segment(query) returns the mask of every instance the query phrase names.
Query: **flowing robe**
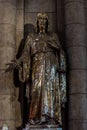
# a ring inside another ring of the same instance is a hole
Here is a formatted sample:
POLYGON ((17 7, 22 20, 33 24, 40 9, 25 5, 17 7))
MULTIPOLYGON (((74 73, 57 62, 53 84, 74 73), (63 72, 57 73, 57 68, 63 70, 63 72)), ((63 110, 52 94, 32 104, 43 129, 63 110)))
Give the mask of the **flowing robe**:
POLYGON ((30 101, 29 110, 29 120, 31 119, 35 121, 37 120, 41 120, 42 117, 46 117, 45 118, 44 120, 49 119, 47 118, 52 119, 57 122, 61 122, 61 104, 62 100, 61 96, 62 94, 62 98, 64 94, 64 101, 65 99, 65 88, 64 89, 64 93, 61 92, 62 88, 62 86, 64 87, 64 85, 61 85, 60 84, 60 76, 59 72, 60 66, 64 66, 65 68, 65 64, 64 59, 61 65, 60 61, 65 58, 62 58, 61 60, 61 52, 63 52, 59 42, 59 40, 56 34, 52 33, 53 34, 33 34, 29 34, 26 41, 26 46, 25 44, 24 50, 22 54, 22 59, 21 57, 23 64, 21 69, 20 67, 20 80, 25 81, 23 82, 28 82, 27 89, 28 87, 27 92, 26 92, 30 101))

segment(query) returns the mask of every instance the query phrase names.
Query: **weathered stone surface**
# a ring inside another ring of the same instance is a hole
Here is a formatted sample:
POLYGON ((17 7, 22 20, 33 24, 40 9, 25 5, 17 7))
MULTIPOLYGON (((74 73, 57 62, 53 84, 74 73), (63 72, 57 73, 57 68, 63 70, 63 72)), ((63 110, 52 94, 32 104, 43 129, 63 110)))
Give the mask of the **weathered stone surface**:
POLYGON ((87 120, 69 120, 69 126, 70 130, 87 130, 87 120))
POLYGON ((15 26, 10 24, 0 24, 0 48, 3 47, 11 47, 15 48, 15 26))
POLYGON ((65 9, 65 14, 66 18, 65 16, 66 22, 66 24, 76 24, 77 23, 82 24, 86 23, 84 21, 84 15, 83 11, 84 13, 84 8, 82 7, 84 7, 82 3, 78 2, 70 2, 66 4, 65 9))
POLYGON ((72 94, 77 93, 87 93, 87 70, 83 69, 85 70, 71 70, 68 74, 69 76, 67 80, 68 80, 69 84, 69 94, 70 94, 74 93, 72 94))
POLYGON ((15 101, 16 99, 15 106, 16 106, 15 109, 16 116, 15 121, 16 121, 15 124, 16 122, 16 127, 18 127, 22 125, 21 110, 20 102, 18 101, 19 93, 19 88, 16 88, 16 92, 15 101))
POLYGON ((17 0, 17 4, 15 5, 17 5, 17 9, 19 9, 23 10, 24 8, 24 0, 17 0))
POLYGON ((16 1, 14 0, 0 0, 0 127, 2 127, 5 122, 11 130, 15 130, 15 90, 13 82, 13 77, 12 72, 8 73, 2 73, 4 68, 5 69, 7 68, 6 64, 11 62, 12 58, 13 60, 15 56, 15 44, 16 24, 16 1))
POLYGON ((87 55, 87 52, 85 51, 87 51, 85 47, 79 46, 75 46, 77 47, 69 47, 67 50, 67 55, 69 67, 71 69, 86 69, 87 67, 87 61, 85 60, 87 55))
POLYGON ((0 130, 2 129, 3 124, 7 124, 7 126, 8 126, 10 130, 16 130, 15 125, 15 121, 13 120, 0 120, 0 130))
MULTIPOLYGON (((0 0, 0 4, 1 3, 5 4, 3 3, 9 3, 15 6, 16 6, 16 0, 0 0)), ((19 0, 17 0, 17 1, 18 1, 19 0)))
MULTIPOLYGON (((85 23, 86 35, 86 40, 85 38, 86 44, 87 42, 87 1, 86 0, 84 1, 84 5, 85 17, 85 23)), ((87 44, 86 45, 87 48, 87 44)))
POLYGON ((19 28, 19 30, 23 29, 24 25, 24 17, 23 10, 17 10, 17 20, 16 29, 18 30, 19 28))
POLYGON ((36 0, 31 0, 33 1, 29 0, 26 0, 25 5, 25 12, 56 12, 56 0, 52 1, 54 0, 38 0, 36 3, 36 0))
POLYGON ((78 25, 74 24, 70 24, 66 26, 66 38, 67 44, 66 45, 67 47, 72 46, 73 47, 74 46, 78 46, 83 45, 81 46, 86 46, 85 37, 85 26, 81 24, 76 24, 78 25))
POLYGON ((23 39, 24 38, 23 33, 24 30, 17 30, 16 33, 16 55, 18 51, 18 49, 23 39))
POLYGON ((69 119, 79 120, 79 119, 83 120, 87 120, 87 111, 86 113, 87 109, 87 92, 86 94, 84 93, 80 94, 70 94, 69 97, 70 102, 69 103, 69 119))
POLYGON ((0 3, 0 23, 9 23, 14 25, 16 20, 16 17, 14 17, 16 14, 16 10, 15 6, 14 6, 9 3, 0 3), (4 8, 4 9, 3 10, 3 8, 4 8))
MULTIPOLYGON (((73 2, 79 2, 84 3, 84 1, 82 0, 73 0, 73 2)), ((72 0, 64 0, 65 3, 72 2, 72 0)))
POLYGON ((0 95, 11 95, 15 96, 15 89, 13 81, 13 73, 12 72, 8 73, 10 72, 5 73, 4 71, 2 74, 2 70, 0 70, 1 74, 0 72, 0 95))
MULTIPOLYGON (((56 13, 47 13, 47 14, 49 18, 47 19, 49 19, 49 23, 48 30, 53 31, 51 32, 56 32, 57 30, 57 24, 56 13)), ((25 13, 25 24, 33 24, 33 26, 36 26, 36 21, 37 13, 25 13)))
POLYGON ((13 120, 15 116, 15 96, 11 95, 0 95, 0 120, 13 120))
POLYGON ((11 60, 14 60, 14 53, 15 55, 13 48, 11 47, 3 47, 1 48, 0 49, 0 58, 1 64, 0 65, 0 69, 6 69, 7 66, 5 65, 11 62, 11 60))
MULTIPOLYGON (((85 22, 87 23, 87 9, 87 5, 85 5, 85 22)), ((85 25, 87 30, 87 24, 86 24, 85 25)))
POLYGON ((87 128, 87 112, 86 114, 87 108, 87 91, 86 87, 87 81, 87 73, 86 75, 87 64, 86 60, 85 60, 87 56, 87 51, 85 41, 85 27, 84 10, 84 0, 65 0, 65 13, 66 35, 66 42, 68 61, 69 68, 68 79, 69 99, 69 125, 68 129, 71 130, 78 130, 76 129, 82 130, 86 130, 87 128))

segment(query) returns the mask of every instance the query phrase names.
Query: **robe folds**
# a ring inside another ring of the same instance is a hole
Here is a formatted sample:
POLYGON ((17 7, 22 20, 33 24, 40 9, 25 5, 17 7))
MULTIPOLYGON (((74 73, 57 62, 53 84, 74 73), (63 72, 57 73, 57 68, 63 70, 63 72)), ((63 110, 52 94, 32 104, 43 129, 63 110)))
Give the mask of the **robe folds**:
POLYGON ((31 119, 35 122, 40 121, 44 116, 44 121, 46 121, 48 119, 52 119, 57 122, 61 122, 61 104, 65 102, 66 100, 66 76, 64 72, 65 72, 66 66, 65 59, 65 55, 63 50, 61 46, 58 38, 56 34, 55 33, 52 33, 48 34, 29 34, 26 40, 25 46, 21 57, 22 61, 22 66, 21 64, 19 76, 21 81, 26 82, 27 82, 26 90, 26 94, 28 98, 30 103, 29 106, 29 120, 31 120, 31 119))

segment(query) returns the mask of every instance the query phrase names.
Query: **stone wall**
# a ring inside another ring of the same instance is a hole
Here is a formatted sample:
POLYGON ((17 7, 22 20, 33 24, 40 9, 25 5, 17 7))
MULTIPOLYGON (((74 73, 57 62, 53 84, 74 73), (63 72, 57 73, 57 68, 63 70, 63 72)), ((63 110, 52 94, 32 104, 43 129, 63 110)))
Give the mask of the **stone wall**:
POLYGON ((30 26, 28 24, 34 24, 32 25, 36 26, 36 19, 37 13, 42 12, 44 12, 48 14, 49 18, 49 30, 52 31, 56 32, 57 30, 57 11, 56 7, 57 9, 56 4, 56 0, 52 1, 54 0, 37 0, 37 3, 36 0, 31 0, 33 1, 29 0, 26 0, 25 3, 25 26, 27 23, 27 26, 30 26))
POLYGON ((15 90, 13 82, 13 77, 12 72, 10 72, 4 73, 3 70, 6 69, 6 64, 10 62, 15 56, 15 37, 16 31, 15 33, 16 25, 16 1, 12 0, 0 0, 0 126, 1 128, 4 123, 8 125, 9 129, 14 130, 15 130, 15 90))
MULTIPOLYGON (((16 3, 17 8, 16 13, 16 55, 18 52, 18 50, 20 46, 22 41, 23 41, 24 35, 24 0, 17 0, 17 5, 16 3)), ((16 105, 15 109, 17 114, 16 115, 16 127, 18 127, 22 125, 22 120, 21 109, 21 105, 19 101, 18 102, 19 92, 19 88, 20 86, 16 87, 15 86, 16 94, 16 105)))
POLYGON ((68 68, 68 79, 69 111, 69 121, 68 119, 69 125, 69 130, 86 130, 87 128, 87 74, 87 64, 86 60, 87 56, 87 45, 86 43, 87 39, 85 39, 85 35, 87 35, 87 2, 83 0, 29 0, 25 0, 25 4, 23 0, 17 0, 17 4, 15 0, 0 0, 0 62, 1 60, 0 67, 0 128, 5 122, 9 127, 9 129, 14 130, 15 130, 15 126, 17 126, 21 124, 20 110, 20 105, 17 100, 18 98, 19 88, 15 89, 13 81, 13 77, 12 72, 7 73, 3 73, 3 69, 6 69, 6 63, 8 63, 13 59, 14 59, 16 53, 17 53, 19 46, 22 41, 23 37, 24 39, 24 34, 34 31, 34 28, 36 24, 36 17, 37 13, 41 12, 45 12, 48 14, 49 20, 49 30, 53 32, 57 32, 59 36, 61 42, 65 48, 66 52, 67 52, 68 68), (15 112, 19 114, 15 118, 15 112), (85 18, 84 15, 84 8, 85 10, 85 18), (64 35, 65 33, 66 31, 66 36, 64 35), (65 15, 64 12, 64 8, 65 10, 65 15), (85 4, 85 9, 84 7, 85 4), (86 26, 86 31, 85 29, 86 26), (16 118, 16 123, 15 121, 16 118))

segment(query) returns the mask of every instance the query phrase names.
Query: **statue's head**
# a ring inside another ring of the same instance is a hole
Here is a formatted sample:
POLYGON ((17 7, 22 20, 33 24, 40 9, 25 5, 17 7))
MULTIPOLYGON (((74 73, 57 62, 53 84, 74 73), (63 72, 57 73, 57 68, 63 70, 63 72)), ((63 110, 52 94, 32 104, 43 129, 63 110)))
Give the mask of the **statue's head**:
POLYGON ((48 25, 48 18, 47 14, 43 13, 38 13, 37 16, 37 33, 42 32, 43 32, 47 33, 48 25))

